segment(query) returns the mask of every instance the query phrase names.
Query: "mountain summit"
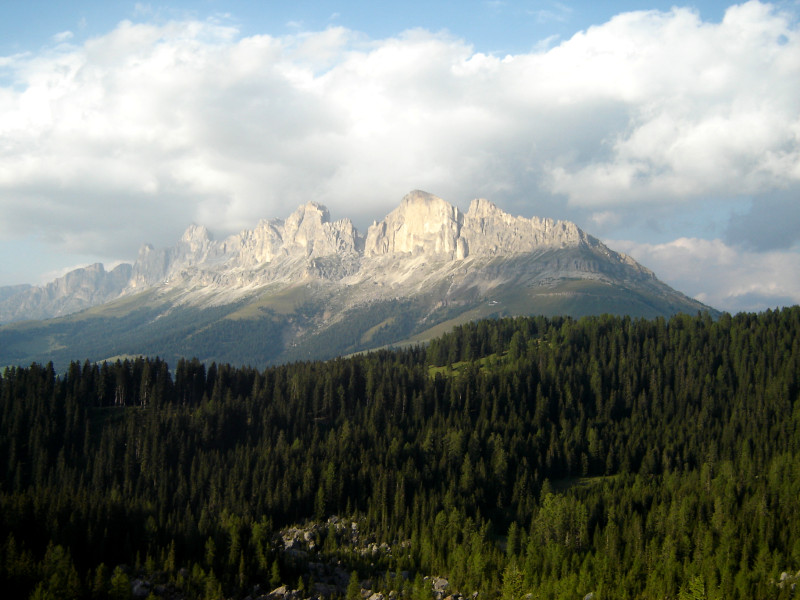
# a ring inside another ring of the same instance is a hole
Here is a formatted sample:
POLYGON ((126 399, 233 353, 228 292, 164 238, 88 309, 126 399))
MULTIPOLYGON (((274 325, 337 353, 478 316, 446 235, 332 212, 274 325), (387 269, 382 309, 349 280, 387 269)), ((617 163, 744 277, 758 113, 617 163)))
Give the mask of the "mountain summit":
MULTIPOLYGON (((574 315, 609 313, 648 317, 709 309, 660 282, 653 273, 625 255, 615 252, 571 222, 510 216, 486 199, 474 199, 466 213, 442 199, 420 190, 405 195, 399 206, 361 236, 348 218, 332 222, 326 207, 309 201, 285 219, 262 220, 254 227, 216 242, 204 226, 191 225, 174 247, 159 249, 144 245, 135 263, 106 272, 100 264, 77 270, 43 287, 0 288, 0 320, 6 321, 67 315, 71 311, 93 307, 80 317, 83 324, 124 316, 128 325, 123 326, 113 351, 88 348, 97 359, 124 353, 150 353, 183 355, 238 362, 215 341, 244 323, 250 325, 236 341, 248 344, 258 361, 327 356, 403 341, 418 341, 460 322, 490 316, 523 314, 574 315), (186 339, 160 345, 145 333, 157 320, 162 337, 164 326, 178 318, 186 339), (249 335, 257 330, 269 338, 267 355, 249 335)), ((78 320, 68 318, 40 325, 43 331, 70 323, 78 320)), ((31 358, 15 353, 0 360, 31 358)))

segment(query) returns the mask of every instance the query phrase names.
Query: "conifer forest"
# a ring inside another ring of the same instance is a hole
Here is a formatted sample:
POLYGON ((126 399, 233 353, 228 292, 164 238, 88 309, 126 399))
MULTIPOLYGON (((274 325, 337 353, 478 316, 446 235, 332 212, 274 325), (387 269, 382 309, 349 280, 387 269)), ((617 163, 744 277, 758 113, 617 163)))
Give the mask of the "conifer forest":
POLYGON ((373 352, 322 362, 300 362, 261 369, 183 359, 171 365, 154 356, 100 363, 74 362, 63 373, 43 364, 5 368, 0 379, 0 589, 4 598, 259 598, 284 585, 286 596, 361 599, 362 588, 398 600, 431 600, 449 595, 482 600, 574 599, 797 598, 800 581, 800 306, 755 314, 678 316, 650 320, 613 317, 496 319, 466 324, 425 345, 373 352))

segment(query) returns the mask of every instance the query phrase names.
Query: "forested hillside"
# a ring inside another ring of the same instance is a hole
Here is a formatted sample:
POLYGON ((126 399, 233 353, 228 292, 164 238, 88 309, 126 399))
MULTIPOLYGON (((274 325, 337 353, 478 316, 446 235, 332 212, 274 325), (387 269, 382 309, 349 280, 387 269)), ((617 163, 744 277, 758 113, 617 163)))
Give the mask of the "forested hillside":
MULTIPOLYGON (((611 317, 493 319, 462 326, 427 346, 256 370, 182 360, 172 367, 155 357, 107 364, 73 363, 64 375, 42 365, 6 369, 0 380, 0 588, 14 598, 97 598, 130 596, 133 579, 147 580, 151 595, 194 598, 258 596, 283 583, 311 597, 325 571, 353 573, 352 581, 371 579, 369 588, 420 600, 434 596, 422 574, 448 578, 447 593, 478 594, 480 598, 603 598, 790 598, 800 561, 800 307, 765 313, 647 320, 611 317), (313 532, 300 552, 278 534, 295 523, 313 532)), ((329 593, 352 596, 359 588, 327 587, 329 593)))

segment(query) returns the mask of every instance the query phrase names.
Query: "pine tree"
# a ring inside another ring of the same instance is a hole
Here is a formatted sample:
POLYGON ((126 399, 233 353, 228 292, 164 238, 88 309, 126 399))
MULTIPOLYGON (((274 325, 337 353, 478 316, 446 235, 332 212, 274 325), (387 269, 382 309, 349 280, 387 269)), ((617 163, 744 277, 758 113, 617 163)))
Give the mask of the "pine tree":
POLYGON ((280 569, 276 558, 272 563, 271 567, 270 584, 271 588, 275 589, 281 585, 281 578, 280 569))
POLYGON ((350 576, 348 585, 346 593, 346 600, 361 600, 361 587, 360 582, 357 571, 352 571, 350 576))
POLYGON ((516 560, 512 560, 506 567, 503 573, 502 580, 501 600, 522 600, 524 596, 524 579, 522 571, 517 567, 516 560))
POLYGON ((127 573, 119 566, 114 569, 111 577, 109 597, 113 600, 130 600, 132 597, 132 592, 130 579, 127 573))
POLYGON ((418 572, 415 577, 412 590, 412 600, 431 600, 433 596, 432 589, 430 583, 424 579, 422 575, 418 572))
POLYGON ((92 596, 95 600, 98 600, 107 598, 110 588, 110 577, 107 566, 101 562, 95 570, 95 574, 93 579, 92 596))

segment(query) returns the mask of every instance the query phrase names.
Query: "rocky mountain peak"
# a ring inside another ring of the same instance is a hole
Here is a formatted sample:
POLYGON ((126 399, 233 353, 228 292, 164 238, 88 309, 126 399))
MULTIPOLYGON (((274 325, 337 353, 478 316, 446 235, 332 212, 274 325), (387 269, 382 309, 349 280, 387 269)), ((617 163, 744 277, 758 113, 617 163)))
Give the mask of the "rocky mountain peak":
POLYGON ((438 222, 448 220, 457 220, 460 213, 457 208, 446 201, 432 194, 419 190, 415 190, 404 196, 398 208, 389 214, 397 219, 401 218, 413 223, 418 222, 423 218, 428 219, 431 226, 435 228, 438 222))
POLYGON ((467 240, 470 253, 494 255, 499 254, 518 254, 545 248, 555 248, 574 247, 588 242, 588 236, 573 223, 566 221, 556 221, 548 218, 513 216, 505 212, 486 199, 475 199, 465 216, 462 234, 467 240))
POLYGON ((365 244, 365 255, 370 256, 399 253, 416 254, 436 254, 457 255, 458 243, 463 216, 455 206, 431 194, 417 190, 405 196, 398 208, 393 211, 382 221, 369 228, 365 244))
POLYGON ((185 231, 181 239, 181 242, 192 244, 201 244, 212 240, 211 235, 207 228, 203 225, 191 224, 185 231))
POLYGON ((308 202, 299 207, 286 219, 285 226, 287 231, 299 229, 305 227, 315 228, 321 226, 322 224, 330 222, 330 216, 328 208, 315 202, 308 202))
POLYGON ((421 190, 413 190, 403 197, 397 210, 416 209, 423 206, 427 207, 438 206, 443 208, 452 207, 448 202, 428 192, 421 190))
POLYGON ((284 245, 287 249, 296 246, 310 254, 313 250, 314 242, 318 239, 325 236, 325 230, 324 226, 330 222, 328 208, 312 202, 308 202, 293 213, 286 220, 282 237, 284 245))
POLYGON ((106 271, 102 263, 95 263, 86 267, 73 270, 43 286, 16 286, 13 294, 0 294, 0 321, 7 321, 46 318, 68 314, 92 305, 109 301, 119 296, 123 288, 130 278, 132 273, 131 264, 122 263, 110 271, 106 271))
POLYGON ((358 234, 350 219, 343 219, 332 223, 327 207, 313 202, 309 202, 297 209, 286 221, 280 234, 282 241, 282 248, 287 255, 299 254, 309 258, 320 257, 338 254, 346 254, 356 252, 358 234))
POLYGON ((546 247, 560 247, 575 246, 588 241, 587 237, 574 223, 534 217, 530 219, 508 214, 489 201, 481 198, 473 200, 466 214, 461 213, 456 207, 431 194, 417 190, 404 197, 399 207, 390 213, 383 221, 373 224, 368 232, 365 244, 365 256, 376 256, 390 254, 428 254, 444 256, 453 260, 461 260, 468 256, 483 255, 519 254, 546 247))
POLYGON ((476 218, 491 218, 500 216, 506 214, 493 203, 487 199, 481 198, 477 198, 472 201, 466 215, 467 217, 476 218))
POLYGON ((241 268, 252 268, 258 265, 271 262, 280 251, 283 243, 282 234, 284 227, 284 221, 277 219, 261 220, 253 230, 244 230, 227 238, 221 245, 220 253, 227 256, 237 257, 241 268))

